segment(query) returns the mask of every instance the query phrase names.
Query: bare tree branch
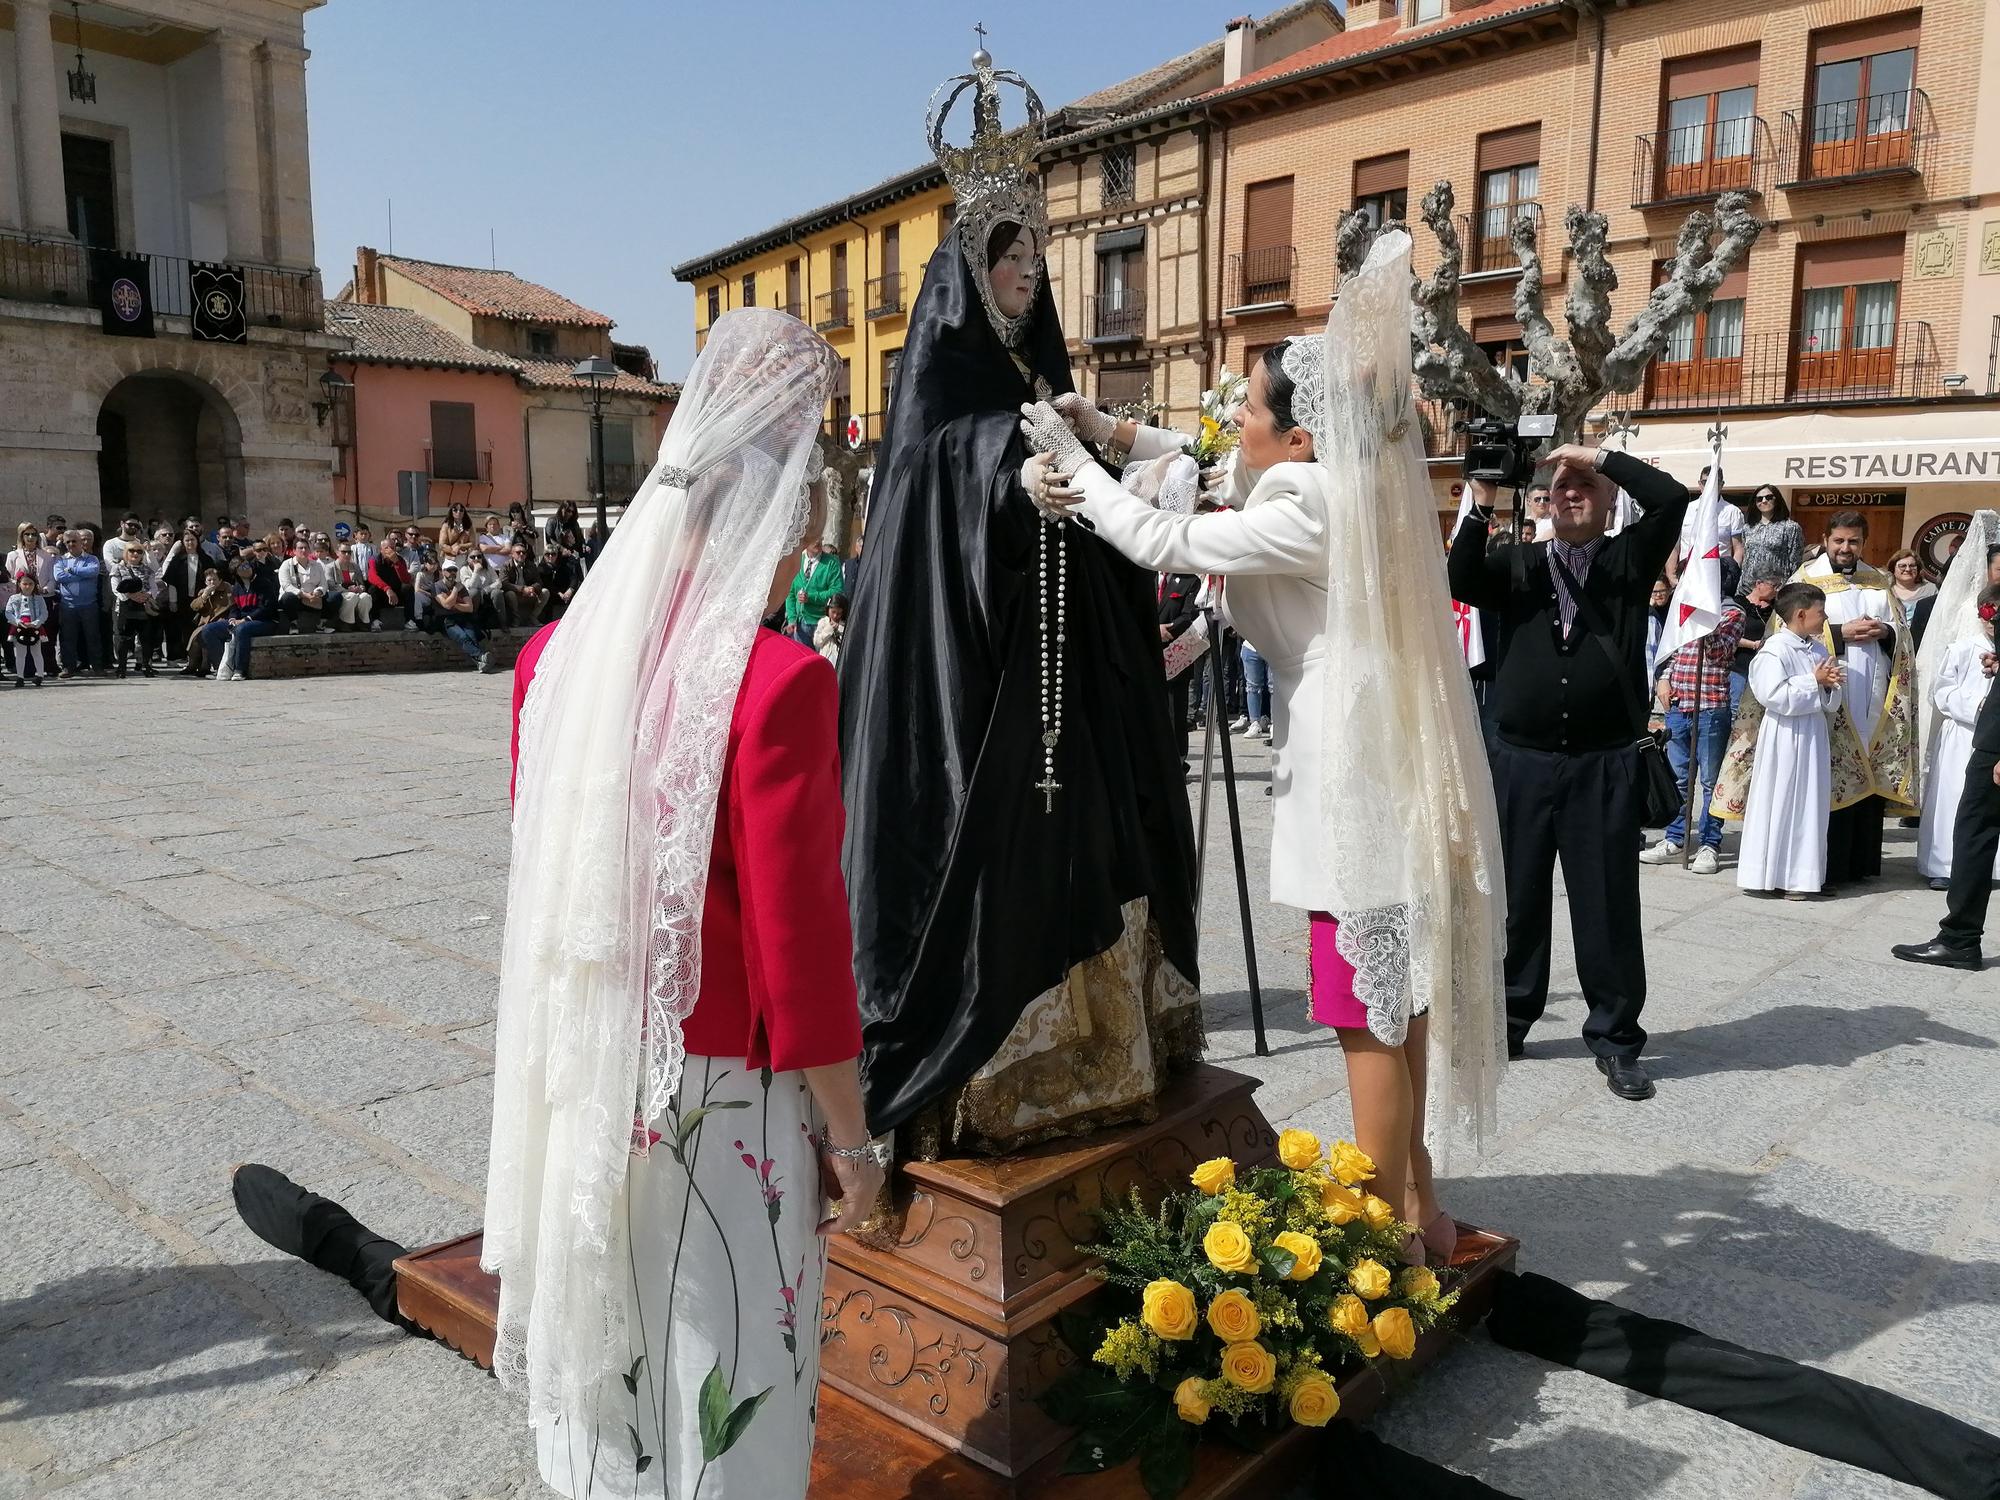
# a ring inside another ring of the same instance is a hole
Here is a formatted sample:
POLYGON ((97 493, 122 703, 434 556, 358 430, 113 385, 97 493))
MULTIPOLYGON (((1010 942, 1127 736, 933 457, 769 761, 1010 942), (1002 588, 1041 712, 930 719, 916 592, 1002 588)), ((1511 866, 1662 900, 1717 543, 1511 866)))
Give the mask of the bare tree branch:
POLYGON ((1336 232, 1336 265, 1341 278, 1353 275, 1361 266, 1379 232, 1369 214, 1362 210, 1354 210, 1343 217, 1336 232))
POLYGON ((1544 282, 1537 223, 1532 215, 1523 211, 1510 224, 1510 238, 1521 272, 1512 301, 1532 367, 1559 390, 1578 379, 1575 359, 1568 345, 1555 334, 1544 307, 1544 282))
POLYGON ((1624 393, 1636 389, 1648 364, 1664 350, 1672 326, 1680 317, 1706 309, 1724 280, 1743 260, 1764 227, 1749 210, 1749 196, 1733 191, 1719 197, 1714 216, 1702 210, 1689 215, 1679 234, 1672 272, 1651 294, 1647 303, 1602 360, 1601 377, 1605 390, 1624 393), (1719 237, 1711 250, 1708 242, 1719 233, 1719 237))
POLYGON ((1457 312, 1464 251, 1453 220, 1454 194, 1450 181, 1439 181, 1423 199, 1420 213, 1440 246, 1440 262, 1432 275, 1419 281, 1414 294, 1413 367, 1425 395, 1509 418, 1521 411, 1521 388, 1501 375, 1463 327, 1457 312))

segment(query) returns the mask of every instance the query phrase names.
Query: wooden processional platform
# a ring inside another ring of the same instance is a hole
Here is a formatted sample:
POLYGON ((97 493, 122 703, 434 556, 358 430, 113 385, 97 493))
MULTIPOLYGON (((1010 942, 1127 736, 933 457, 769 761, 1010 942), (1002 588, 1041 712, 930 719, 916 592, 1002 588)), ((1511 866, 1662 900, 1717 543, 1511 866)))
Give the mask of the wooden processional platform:
MULTIPOLYGON (((1143 1496, 1134 1467, 1086 1476, 1060 1474, 1068 1434, 1043 1414, 1036 1401, 1077 1359, 1057 1335, 1055 1318, 1098 1288, 1076 1246, 1094 1237, 1099 1206, 1185 1184, 1196 1163, 1222 1155, 1251 1166, 1272 1158, 1276 1135, 1251 1098, 1256 1079, 1204 1064, 1169 1089, 1156 1121, 1009 1157, 904 1164, 895 1188, 906 1213, 901 1237, 885 1249, 842 1237, 831 1242, 821 1317, 821 1384, 812 1496, 940 1498, 946 1500, 1143 1496)), ((482 1236, 474 1234, 411 1253, 397 1262, 400 1312, 484 1367, 491 1365, 498 1282, 478 1267, 482 1236)), ((1202 1444, 1186 1500, 1246 1496, 1305 1466, 1313 1449, 1311 1430, 1290 1428, 1262 1454, 1202 1444)), ((1453 1269, 1462 1294, 1454 1322, 1462 1328, 1485 1317, 1499 1273, 1512 1267, 1519 1247, 1514 1239, 1462 1225, 1453 1269)), ((1389 1394, 1383 1373, 1363 1368, 1339 1382, 1343 1420, 1365 1420, 1389 1394)), ((1400 1381, 1436 1357, 1451 1335, 1443 1329, 1421 1339, 1415 1358, 1393 1372, 1400 1381)))

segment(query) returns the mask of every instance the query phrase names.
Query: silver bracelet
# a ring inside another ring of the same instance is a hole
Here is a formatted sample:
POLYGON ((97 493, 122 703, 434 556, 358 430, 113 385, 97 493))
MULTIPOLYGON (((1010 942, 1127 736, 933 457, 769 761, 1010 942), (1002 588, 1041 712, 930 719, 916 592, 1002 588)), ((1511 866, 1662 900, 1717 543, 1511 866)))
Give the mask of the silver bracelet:
POLYGON ((870 1139, 857 1147, 849 1148, 835 1145, 824 1128, 818 1138, 819 1145, 829 1155, 847 1159, 868 1161, 885 1170, 892 1164, 893 1156, 889 1143, 882 1139, 870 1139))

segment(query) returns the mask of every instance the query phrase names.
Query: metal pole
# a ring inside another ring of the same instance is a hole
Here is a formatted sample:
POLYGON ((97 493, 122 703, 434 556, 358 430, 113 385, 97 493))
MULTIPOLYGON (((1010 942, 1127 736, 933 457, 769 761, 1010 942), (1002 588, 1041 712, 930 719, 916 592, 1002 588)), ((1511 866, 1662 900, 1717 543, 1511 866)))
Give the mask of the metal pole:
POLYGON ((606 509, 603 430, 603 402, 597 382, 593 380, 591 386, 592 412, 591 438, 593 483, 595 496, 596 522, 599 528, 608 528, 606 509))
MULTIPOLYGON (((1217 714, 1220 707, 1216 679, 1220 675, 1212 663, 1203 669, 1209 680, 1207 711, 1204 716, 1204 742, 1202 750, 1197 825, 1197 847, 1195 909, 1198 928, 1202 907, 1214 753, 1218 723, 1217 714)), ((1213 658, 1219 657, 1221 650, 1219 627, 1211 622, 1212 649, 1209 654, 1213 658)))
MULTIPOLYGON (((1228 814, 1240 919, 1245 955, 1246 976, 1251 1002, 1256 1056, 1268 1056, 1261 993, 1254 942, 1242 834, 1233 765, 1232 737, 1226 733, 1220 737, 1225 797, 1228 814)), ((1219 652, 1211 652, 1210 685, 1212 695, 1219 695, 1223 689, 1219 652)))
POLYGON ((1698 647, 1694 668, 1694 689, 1695 707, 1690 729, 1690 741, 1688 761, 1688 787, 1684 812, 1684 828, 1682 844, 1682 855, 1684 870, 1691 865, 1698 835, 1694 814, 1697 787, 1702 779, 1700 748, 1702 736, 1701 715, 1701 700, 1705 652, 1701 648, 1706 637, 1702 637, 1691 643, 1698 647))

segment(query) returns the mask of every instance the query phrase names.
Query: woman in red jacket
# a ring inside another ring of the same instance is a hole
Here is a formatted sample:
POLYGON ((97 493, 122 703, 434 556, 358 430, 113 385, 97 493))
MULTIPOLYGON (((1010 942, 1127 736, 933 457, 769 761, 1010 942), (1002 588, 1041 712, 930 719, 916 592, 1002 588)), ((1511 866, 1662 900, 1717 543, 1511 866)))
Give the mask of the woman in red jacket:
POLYGON ((886 1154, 867 1138, 856 1072, 860 1035, 839 851, 842 830, 833 670, 813 652, 758 626, 783 595, 791 557, 809 527, 808 465, 836 363, 805 325, 774 310, 742 310, 719 319, 686 385, 656 468, 565 616, 530 641, 516 665, 514 849, 502 970, 484 1259, 502 1277, 495 1368, 504 1384, 526 1386, 543 1479, 567 1496, 804 1497, 810 1472, 824 1234, 849 1227, 873 1207, 886 1154))

